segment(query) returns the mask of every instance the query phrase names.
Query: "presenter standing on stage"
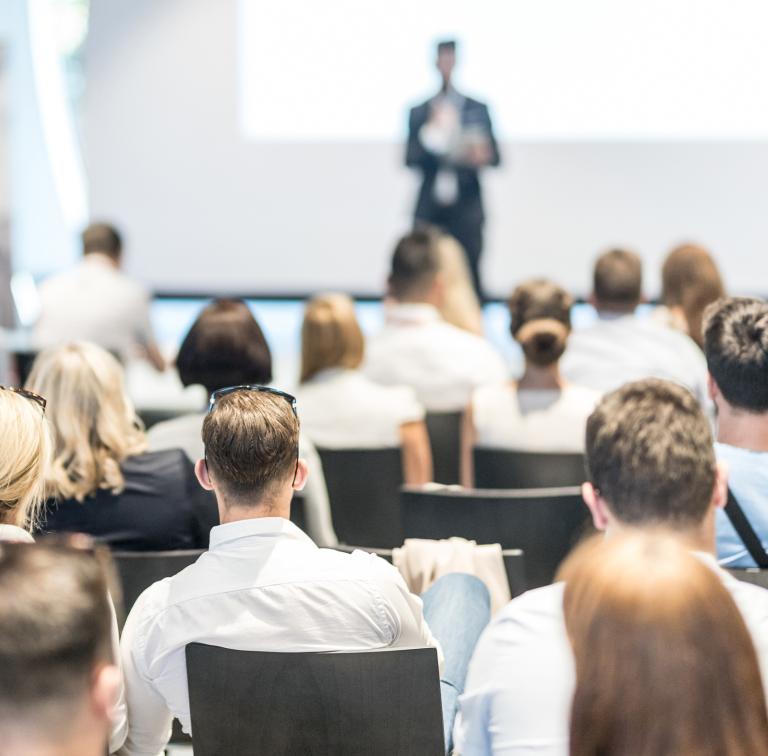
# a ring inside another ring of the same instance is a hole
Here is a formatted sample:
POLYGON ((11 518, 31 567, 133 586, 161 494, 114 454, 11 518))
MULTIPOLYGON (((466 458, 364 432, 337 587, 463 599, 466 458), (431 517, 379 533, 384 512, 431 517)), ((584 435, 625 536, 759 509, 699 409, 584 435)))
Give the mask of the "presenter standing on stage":
POLYGON ((488 108, 485 104, 461 94, 452 85, 452 75, 456 60, 456 41, 443 41, 437 44, 437 68, 443 81, 438 94, 410 110, 406 166, 421 169, 423 179, 416 204, 414 224, 429 223, 439 226, 457 239, 464 248, 478 295, 483 297, 478 268, 483 245, 484 212, 478 170, 485 166, 498 166, 500 159, 497 144, 493 134, 488 108))

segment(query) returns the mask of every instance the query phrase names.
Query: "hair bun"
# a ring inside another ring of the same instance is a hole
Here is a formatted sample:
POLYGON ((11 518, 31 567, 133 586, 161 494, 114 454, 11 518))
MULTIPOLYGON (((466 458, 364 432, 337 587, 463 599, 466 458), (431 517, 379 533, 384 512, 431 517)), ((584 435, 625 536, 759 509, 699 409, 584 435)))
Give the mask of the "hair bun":
POLYGON ((544 318, 528 321, 517 332, 516 337, 522 348, 527 359, 535 365, 542 367, 550 365, 558 360, 565 351, 569 330, 565 324, 552 318, 544 318))

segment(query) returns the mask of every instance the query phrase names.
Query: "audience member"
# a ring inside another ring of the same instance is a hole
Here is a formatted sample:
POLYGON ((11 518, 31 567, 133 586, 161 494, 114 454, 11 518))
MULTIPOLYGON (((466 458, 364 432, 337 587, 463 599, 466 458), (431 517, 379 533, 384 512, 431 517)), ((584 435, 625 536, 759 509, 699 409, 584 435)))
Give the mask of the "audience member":
MULTIPOLYGON (((270 349, 262 330, 246 303, 241 300, 221 299, 214 301, 201 311, 182 342, 176 361, 179 376, 184 386, 203 385, 209 396, 216 390, 234 385, 253 384, 269 384, 272 380, 272 359, 270 349)), ((307 530, 311 538, 320 546, 331 547, 338 543, 332 524, 327 490, 319 456, 306 434, 300 433, 301 455, 307 462, 311 474, 302 493, 307 530)), ((154 451, 182 448, 192 462, 205 456, 201 433, 206 411, 202 407, 200 412, 191 413, 154 425, 148 432, 149 448, 154 451)))
POLYGON ((115 702, 121 683, 120 673, 112 656, 110 641, 110 610, 105 579, 97 561, 92 555, 71 549, 0 543, 0 719, 0 751, 6 756, 104 756, 115 702))
POLYGON ((592 301, 597 311, 598 321, 593 326, 573 332, 562 362, 563 375, 575 384, 587 386, 604 393, 612 390, 627 382, 648 377, 655 377, 675 381, 689 388, 702 403, 706 402, 706 368, 703 356, 689 337, 664 326, 650 317, 640 318, 634 313, 642 298, 642 262, 633 252, 617 249, 601 255, 595 264, 592 301))
MULTIPOLYGON (((524 372, 519 380, 476 388, 465 416, 463 439, 465 472, 470 470, 473 446, 479 446, 543 452, 582 452, 584 447, 584 430, 587 419, 600 397, 594 390, 571 384, 563 379, 559 367, 559 361, 565 350, 571 330, 570 309, 573 303, 569 293, 546 279, 535 279, 523 283, 515 289, 509 301, 512 337, 521 345, 525 360, 524 372)), ((465 475, 465 485, 471 485, 471 475, 465 475)))
POLYGON ((404 482, 417 485, 432 480, 432 468, 430 444, 424 420, 424 409, 417 401, 413 389, 406 386, 384 386, 373 382, 358 369, 363 361, 364 339, 356 317, 352 300, 340 293, 313 298, 307 305, 302 326, 300 403, 303 430, 319 448, 373 448, 402 447, 404 482))
MULTIPOLYGON (((714 303, 706 312, 704 328, 705 352, 710 375, 709 384, 710 394, 717 410, 717 442, 715 446, 717 458, 728 465, 731 492, 764 547, 768 544, 768 304, 757 299, 733 298, 714 303)), ((725 512, 719 512, 717 524, 717 554, 728 567, 755 567, 755 562, 725 512)))
POLYGON ((570 719, 570 756, 658 756, 662 754, 694 754, 701 756, 755 756, 768 753, 768 716, 755 650, 740 612, 716 572, 683 548, 674 538, 644 535, 590 542, 570 557, 560 573, 565 585, 563 602, 565 623, 573 651, 577 678, 570 719))
POLYGON ((421 600, 410 594, 396 569, 374 555, 357 552, 350 554, 320 549, 288 519, 293 492, 305 485, 307 464, 298 457, 298 422, 295 398, 264 386, 216 392, 202 428, 206 456, 195 464, 201 485, 216 493, 222 524, 212 529, 210 550, 184 571, 147 589, 134 605, 125 625, 121 645, 131 723, 124 754, 157 754, 168 740, 172 715, 178 717, 187 733, 190 729, 185 653, 187 643, 200 642, 246 650, 283 651, 344 651, 437 645, 433 632, 444 648, 443 687, 445 720, 449 728, 457 696, 462 688, 466 661, 488 615, 488 592, 478 579, 462 574, 446 575, 425 594, 423 613, 421 600), (434 615, 432 631, 426 622, 434 615))
POLYGON ((124 361, 136 356, 145 358, 158 370, 164 369, 164 361, 153 335, 149 313, 150 296, 143 287, 120 270, 122 258, 122 241, 118 231, 108 224, 96 223, 87 227, 82 235, 83 259, 76 267, 49 278, 40 287, 41 312, 34 333, 35 343, 42 348, 48 348, 79 340, 92 342, 116 354, 124 361))
POLYGON ((440 229, 435 228, 439 270, 443 280, 443 298, 440 313, 446 322, 457 327, 480 336, 484 334, 482 309, 476 292, 465 252, 458 240, 440 229))
MULTIPOLYGON (((715 512, 726 503, 726 477, 716 462, 709 423, 690 392, 671 382, 649 379, 626 385, 604 397, 588 420, 586 432, 586 455, 588 482, 583 485, 583 494, 596 528, 618 535, 627 532, 662 532, 692 551, 722 582, 735 601, 751 633, 765 679, 768 674, 768 590, 739 581, 718 567, 715 558, 715 512)), ((496 615, 479 642, 470 667, 455 733, 458 752, 465 756, 480 754, 541 754, 568 755, 569 712, 575 682, 573 659, 563 619, 563 582, 524 593, 496 615)), ((672 679, 668 683, 682 699, 691 693, 672 679)))
POLYGON ((192 464, 181 450, 146 453, 147 441, 124 390, 122 367, 112 355, 92 343, 75 343, 41 353, 34 362, 27 387, 47 397, 54 438, 54 459, 47 476, 48 501, 43 526, 46 531, 72 531, 86 533, 115 548, 135 550, 157 550, 207 547, 209 530, 217 521, 215 500, 197 487, 192 464))
POLYGON ((503 381, 508 374, 502 359, 485 340, 445 322, 439 313, 444 300, 444 279, 440 272, 439 254, 433 233, 423 230, 416 230, 402 238, 395 247, 389 279, 389 295, 392 301, 386 305, 386 322, 384 330, 368 343, 365 371, 370 378, 385 385, 407 385, 414 388, 418 399, 429 412, 445 412, 460 411, 466 407, 473 389, 483 384, 503 381))

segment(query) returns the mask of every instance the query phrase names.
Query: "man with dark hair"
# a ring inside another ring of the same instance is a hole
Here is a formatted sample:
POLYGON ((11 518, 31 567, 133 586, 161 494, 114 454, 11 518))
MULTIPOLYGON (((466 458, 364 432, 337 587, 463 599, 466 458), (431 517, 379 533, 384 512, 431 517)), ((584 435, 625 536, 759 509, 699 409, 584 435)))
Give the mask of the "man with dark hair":
POLYGON ((688 387, 702 403, 706 402, 706 366, 700 350, 689 337, 658 322, 654 318, 636 316, 636 310, 642 299, 642 261, 636 253, 622 249, 613 249, 598 257, 593 272, 593 291, 590 300, 597 313, 597 320, 593 325, 573 331, 561 364, 563 375, 572 383, 592 388, 605 393, 629 381, 650 377, 672 380, 688 387))
POLYGON ((158 754, 169 739, 172 714, 191 732, 184 647, 193 641, 246 650, 294 652, 309 651, 365 651, 391 647, 438 646, 427 623, 432 607, 451 600, 463 613, 463 627, 442 627, 438 619, 432 627, 446 653, 443 670, 444 716, 451 723, 469 654, 488 616, 488 594, 483 583, 468 575, 446 575, 424 594, 424 602, 410 593, 397 570, 378 557, 358 551, 349 554, 319 548, 289 520, 292 495, 306 483, 307 465, 298 455, 299 425, 294 397, 265 386, 237 386, 214 392, 202 432, 206 456, 195 464, 200 484, 217 495, 221 525, 212 528, 209 551, 175 577, 158 582, 145 591, 132 608, 124 629, 121 645, 130 722, 128 738, 121 752, 127 756, 158 754))
MULTIPOLYGON (((678 539, 719 575, 741 611, 755 643, 764 679, 768 678, 768 590, 739 581, 718 567, 715 557, 715 516, 726 500, 726 477, 715 458, 709 424, 694 397, 684 388, 667 381, 648 379, 626 385, 604 397, 588 420, 586 435, 586 458, 588 481, 581 490, 595 526, 608 534, 635 531, 657 532, 678 539)), ((563 619, 563 582, 530 591, 514 600, 496 616, 484 633, 473 656, 455 730, 456 751, 463 756, 486 754, 567 756, 570 706, 575 680, 572 654, 563 619)))
MULTIPOLYGON (((760 300, 745 298, 729 298, 715 303, 708 308, 704 317, 704 345, 709 374, 709 391, 717 412, 717 441, 715 448, 718 459, 726 463, 729 471, 730 487, 735 499, 764 548, 768 543, 768 304, 760 300)), ((756 563, 725 513, 718 513, 717 538, 718 555, 722 563, 730 567, 755 567, 756 563)))
POLYGON ((477 293, 481 296, 479 265, 483 244, 484 213, 479 178, 479 169, 486 166, 498 166, 500 161, 498 148, 493 132, 487 105, 458 93, 452 82, 456 58, 456 41, 446 40, 438 43, 436 64, 441 80, 441 88, 437 95, 410 110, 409 130, 406 154, 406 166, 420 169, 423 177, 415 211, 415 223, 430 223, 439 226, 457 239, 465 251, 477 293))
POLYGON ((126 361, 134 357, 146 358, 158 371, 166 366, 154 337, 149 315, 150 297, 144 287, 121 271, 123 245, 121 235, 113 226, 105 223, 92 223, 82 233, 83 257, 78 266, 48 278, 40 287, 40 315, 35 327, 34 336, 36 345, 41 348, 52 347, 78 340, 93 342, 114 353, 126 361))
POLYGON ((367 344, 364 370, 371 379, 386 385, 408 385, 415 390, 420 403, 429 411, 446 412, 462 410, 467 406, 472 390, 480 385, 502 381, 507 378, 507 371, 499 355, 485 339, 451 325, 442 319, 439 310, 443 302, 444 284, 438 261, 437 236, 429 229, 418 229, 399 239, 393 254, 387 290, 392 303, 387 303, 385 328, 367 344))
POLYGON ((0 752, 5 756, 103 756, 111 726, 110 722, 120 681, 120 673, 112 657, 110 612, 104 576, 94 555, 72 549, 41 545, 0 543, 0 752))

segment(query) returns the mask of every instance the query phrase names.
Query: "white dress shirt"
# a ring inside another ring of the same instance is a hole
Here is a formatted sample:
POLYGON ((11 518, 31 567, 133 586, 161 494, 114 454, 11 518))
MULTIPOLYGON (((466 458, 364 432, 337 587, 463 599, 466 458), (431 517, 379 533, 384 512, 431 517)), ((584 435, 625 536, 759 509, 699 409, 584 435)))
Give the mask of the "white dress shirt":
POLYGON ((437 309, 427 304, 395 304, 387 306, 385 328, 367 343, 364 371, 370 379, 386 385, 405 385, 413 388, 420 403, 430 412, 449 412, 462 410, 468 405, 472 390, 483 384, 502 382, 507 378, 508 371, 501 357, 485 339, 453 326, 442 319, 437 309))
POLYGON ((297 392, 302 428, 317 447, 324 448, 370 448, 397 447, 401 446, 400 429, 403 424, 424 420, 424 410, 417 400, 414 390, 407 386, 384 386, 374 382, 357 370, 335 368, 322 371, 300 386, 297 392))
POLYGON ((40 287, 41 314, 34 330, 34 342, 40 348, 56 346, 76 340, 91 341, 104 348, 117 353, 125 359, 135 355, 138 347, 145 347, 154 342, 149 313, 150 296, 142 286, 115 267, 107 256, 97 253, 90 253, 74 268, 47 279, 40 287))
MULTIPOLYGON (((570 708, 576 680, 573 656, 567 635, 562 607, 564 584, 558 583, 528 592, 510 602, 495 618, 482 635, 472 658, 454 730, 454 749, 460 756, 568 756, 570 708)), ((768 681, 768 591, 760 587, 739 581, 718 567, 713 555, 696 552, 697 556, 717 571, 741 612, 755 645, 765 686, 768 681)))
POLYGON ((300 529, 281 517, 247 519, 218 526, 211 530, 210 550, 182 572, 152 585, 139 597, 125 624, 121 644, 130 719, 129 735, 121 754, 155 756, 168 741, 172 714, 180 720, 185 731, 191 731, 184 646, 195 641, 234 649, 288 652, 366 651, 390 648, 434 646, 439 649, 423 617, 421 600, 409 592, 397 569, 376 556, 362 552, 348 554, 318 548, 300 529))

